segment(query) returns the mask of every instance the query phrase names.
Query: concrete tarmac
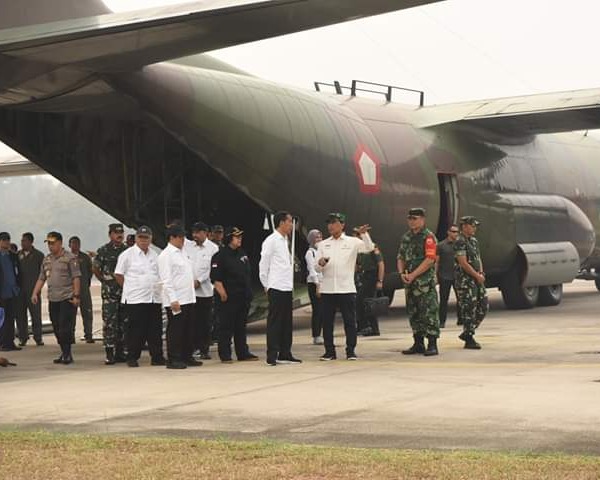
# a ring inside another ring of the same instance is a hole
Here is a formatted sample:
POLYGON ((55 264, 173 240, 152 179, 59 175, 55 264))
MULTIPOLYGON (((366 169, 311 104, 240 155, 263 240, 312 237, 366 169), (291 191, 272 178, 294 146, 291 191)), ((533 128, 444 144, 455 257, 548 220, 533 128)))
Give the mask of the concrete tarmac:
POLYGON ((405 356, 398 352, 412 343, 404 308, 403 292, 398 292, 390 316, 381 321, 382 337, 359 338, 357 362, 345 361, 341 320, 335 325, 339 360, 319 363, 322 347, 310 345, 309 307, 295 311, 294 354, 305 361, 300 365, 265 366, 264 324, 251 324, 249 340, 253 352, 261 356, 261 362, 224 364, 213 358, 201 367, 179 371, 149 366, 148 354, 144 351, 140 368, 129 368, 125 365, 103 366, 103 346, 80 343, 74 346, 75 364, 64 366, 51 363, 58 350, 50 335, 45 336, 46 347, 26 346, 23 351, 6 354, 19 367, 0 369, 0 387, 4 398, 0 420, 0 428, 27 430, 44 428, 55 431, 176 435, 207 438, 272 439, 303 443, 374 447, 555 451, 600 454, 600 321, 597 314, 600 296, 591 282, 577 282, 566 286, 562 305, 523 311, 506 311, 496 290, 490 292, 492 310, 476 335, 483 348, 479 351, 463 350, 453 308, 439 342, 441 354, 437 357, 405 356))

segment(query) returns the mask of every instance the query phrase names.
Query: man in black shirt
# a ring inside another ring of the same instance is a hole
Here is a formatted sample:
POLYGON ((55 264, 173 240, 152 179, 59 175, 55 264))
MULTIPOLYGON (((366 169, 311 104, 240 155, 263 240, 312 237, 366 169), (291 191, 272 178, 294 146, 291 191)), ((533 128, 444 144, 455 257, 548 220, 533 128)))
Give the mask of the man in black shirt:
POLYGON ((440 328, 444 328, 447 316, 447 309, 450 289, 454 287, 454 266, 455 262, 454 243, 458 237, 459 230, 457 225, 452 224, 447 232, 447 238, 438 244, 437 249, 437 255, 436 270, 439 287, 440 298, 439 309, 439 316, 440 328))
POLYGON ((225 232, 225 246, 213 258, 211 264, 211 278, 218 296, 220 321, 218 351, 221 361, 225 363, 232 363, 231 340, 233 336, 237 361, 245 361, 258 360, 258 357, 250 353, 247 343, 246 324, 250 303, 252 299, 250 267, 248 256, 241 248, 243 232, 235 227, 228 227, 225 232))

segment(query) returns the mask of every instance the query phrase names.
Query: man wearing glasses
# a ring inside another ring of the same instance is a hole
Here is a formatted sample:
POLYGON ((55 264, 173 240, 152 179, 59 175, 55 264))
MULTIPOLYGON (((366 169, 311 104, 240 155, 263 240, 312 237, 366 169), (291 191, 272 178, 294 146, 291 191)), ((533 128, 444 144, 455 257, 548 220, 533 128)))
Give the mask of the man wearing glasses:
POLYGON ((448 301, 451 288, 454 288, 454 269, 455 259, 454 244, 458 238, 459 230, 457 225, 452 224, 447 232, 447 238, 438 244, 437 249, 437 253, 436 270, 439 287, 439 324, 440 328, 444 328, 446 322, 448 301))
POLYGON ((409 230, 402 238, 398 255, 398 271, 404 284, 406 295, 406 303, 411 327, 413 332, 414 344, 408 349, 401 351, 405 355, 422 354, 432 356, 438 354, 437 341, 439 334, 438 300, 435 285, 435 264, 437 256, 437 241, 435 235, 425 226, 425 210, 421 208, 411 208, 408 214, 408 224, 409 230), (424 339, 426 335, 428 339, 428 346, 425 350, 424 339))

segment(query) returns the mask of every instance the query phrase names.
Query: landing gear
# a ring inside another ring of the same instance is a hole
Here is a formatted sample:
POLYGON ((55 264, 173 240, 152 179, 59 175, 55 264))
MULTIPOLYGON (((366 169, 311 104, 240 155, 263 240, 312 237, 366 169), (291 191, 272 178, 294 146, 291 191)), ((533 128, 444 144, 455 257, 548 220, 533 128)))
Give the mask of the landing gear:
POLYGON ((517 264, 511 268, 511 269, 505 276, 503 280, 501 290, 504 303, 508 309, 529 309, 534 307, 537 305, 540 291, 538 287, 526 287, 522 286, 521 276, 517 264))
POLYGON ((557 284, 555 285, 539 287, 538 306, 556 306, 561 302, 563 293, 563 284, 557 284))

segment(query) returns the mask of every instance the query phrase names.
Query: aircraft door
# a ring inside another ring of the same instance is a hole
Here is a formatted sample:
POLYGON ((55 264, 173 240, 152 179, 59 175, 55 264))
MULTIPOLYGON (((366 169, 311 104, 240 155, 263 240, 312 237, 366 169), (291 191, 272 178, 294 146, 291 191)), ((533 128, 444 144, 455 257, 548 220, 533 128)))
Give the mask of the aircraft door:
POLYGON ((440 212, 436 234, 438 239, 444 239, 447 235, 447 231, 450 225, 458 222, 459 203, 458 188, 458 183, 456 174, 438 173, 438 178, 440 197, 440 212))

